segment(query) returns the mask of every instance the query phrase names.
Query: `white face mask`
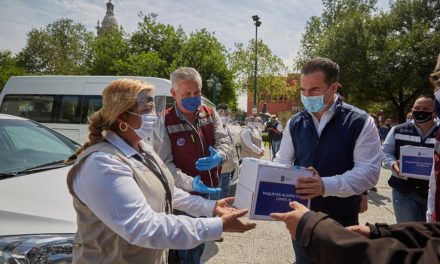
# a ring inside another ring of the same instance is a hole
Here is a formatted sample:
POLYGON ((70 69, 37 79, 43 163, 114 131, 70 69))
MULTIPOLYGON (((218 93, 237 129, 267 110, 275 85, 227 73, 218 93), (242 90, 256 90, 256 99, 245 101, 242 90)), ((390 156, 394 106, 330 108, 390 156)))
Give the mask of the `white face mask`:
POLYGON ((255 127, 255 122, 251 121, 248 121, 247 124, 248 127, 253 128, 255 127))
POLYGON ((147 138, 152 136, 155 128, 156 120, 157 122, 157 117, 155 113, 147 114, 141 114, 141 115, 131 112, 127 111, 127 112, 141 117, 141 124, 139 128, 133 128, 130 126, 138 136, 140 138, 143 140, 147 138))
POLYGON ((230 122, 230 118, 227 116, 222 116, 220 117, 223 124, 228 124, 230 122))

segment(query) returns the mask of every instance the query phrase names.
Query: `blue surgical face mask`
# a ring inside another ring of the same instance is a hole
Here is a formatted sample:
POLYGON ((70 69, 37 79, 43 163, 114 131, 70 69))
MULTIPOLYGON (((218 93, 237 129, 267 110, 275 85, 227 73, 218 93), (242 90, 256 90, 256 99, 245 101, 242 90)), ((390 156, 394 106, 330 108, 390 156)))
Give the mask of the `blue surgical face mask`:
POLYGON ((187 110, 192 112, 196 112, 201 104, 201 96, 196 96, 194 97, 189 97, 182 99, 182 106, 187 110))
POLYGON ((301 100, 306 110, 313 113, 322 111, 326 105, 326 103, 324 103, 324 97, 326 94, 330 89, 328 89, 323 95, 317 96, 303 96, 301 93, 301 100))

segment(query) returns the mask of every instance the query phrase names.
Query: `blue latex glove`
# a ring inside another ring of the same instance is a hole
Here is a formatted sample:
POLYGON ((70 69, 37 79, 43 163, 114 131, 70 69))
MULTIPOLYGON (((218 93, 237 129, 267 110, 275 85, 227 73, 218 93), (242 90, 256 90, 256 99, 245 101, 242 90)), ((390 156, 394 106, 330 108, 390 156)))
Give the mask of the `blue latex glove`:
POLYGON ((201 193, 214 194, 219 194, 221 190, 220 188, 216 188, 208 187, 203 183, 200 176, 198 174, 192 181, 192 189, 197 192, 201 193))
POLYGON ((210 153, 210 157, 198 159, 195 165, 196 165, 197 170, 202 171, 206 171, 219 166, 222 160, 222 156, 218 154, 216 150, 211 146, 209 148, 210 153))

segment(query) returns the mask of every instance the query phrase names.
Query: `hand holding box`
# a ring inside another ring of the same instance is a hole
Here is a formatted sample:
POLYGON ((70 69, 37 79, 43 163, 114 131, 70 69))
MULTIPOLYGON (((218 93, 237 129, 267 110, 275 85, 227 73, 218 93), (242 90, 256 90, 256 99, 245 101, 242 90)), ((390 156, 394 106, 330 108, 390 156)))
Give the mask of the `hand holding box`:
POLYGON ((401 146, 400 149, 400 175, 408 177, 420 179, 429 180, 433 164, 433 148, 420 147, 412 146, 401 146))
POLYGON ((310 204, 310 200, 303 200, 296 194, 295 185, 298 177, 313 176, 311 172, 302 167, 294 167, 286 166, 263 160, 249 158, 245 158, 241 164, 239 181, 237 187, 234 205, 240 209, 249 208, 249 219, 272 220, 269 213, 276 212, 287 212, 292 211, 288 203, 292 201, 297 201, 307 206, 310 204))

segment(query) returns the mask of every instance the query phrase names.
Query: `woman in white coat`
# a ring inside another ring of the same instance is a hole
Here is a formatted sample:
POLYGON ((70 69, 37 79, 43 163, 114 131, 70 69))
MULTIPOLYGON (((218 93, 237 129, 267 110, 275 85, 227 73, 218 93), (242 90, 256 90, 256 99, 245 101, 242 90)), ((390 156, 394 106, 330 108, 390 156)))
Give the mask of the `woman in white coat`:
POLYGON ((143 140, 151 136, 157 119, 155 111, 153 86, 143 82, 130 79, 112 81, 103 92, 103 107, 91 116, 89 128, 89 140, 67 161, 75 163, 68 174, 68 187, 73 197, 77 218, 78 231, 75 236, 75 245, 73 251, 73 263, 168 263, 168 249, 185 249, 192 248, 205 241, 218 240, 223 232, 244 232, 255 227, 255 224, 247 223, 237 219, 245 214, 246 210, 239 211, 226 205, 234 199, 228 198, 216 201, 205 200, 199 196, 193 196, 174 186, 173 177, 160 159, 149 145, 145 144, 143 140), (218 215, 222 217, 194 218, 172 215, 173 208, 183 211, 195 216, 207 216, 218 215))

